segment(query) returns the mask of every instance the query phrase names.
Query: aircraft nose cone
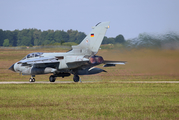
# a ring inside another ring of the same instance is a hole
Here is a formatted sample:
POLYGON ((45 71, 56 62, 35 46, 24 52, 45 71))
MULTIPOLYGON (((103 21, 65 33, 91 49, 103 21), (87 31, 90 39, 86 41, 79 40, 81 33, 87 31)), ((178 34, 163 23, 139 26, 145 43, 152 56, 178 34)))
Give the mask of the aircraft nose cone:
POLYGON ((14 71, 15 72, 14 68, 14 64, 8 69, 14 71))

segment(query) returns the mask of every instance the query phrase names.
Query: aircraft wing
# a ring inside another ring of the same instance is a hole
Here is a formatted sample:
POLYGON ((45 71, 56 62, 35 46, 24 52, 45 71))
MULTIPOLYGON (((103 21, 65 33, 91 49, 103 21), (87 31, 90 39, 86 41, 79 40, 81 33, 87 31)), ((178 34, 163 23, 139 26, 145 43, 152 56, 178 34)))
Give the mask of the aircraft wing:
POLYGON ((18 64, 35 64, 48 63, 54 63, 59 62, 58 59, 59 58, 49 57, 41 57, 39 58, 27 60, 23 60, 18 62, 18 64))
POLYGON ((126 61, 105 61, 102 63, 106 64, 102 67, 109 67, 117 65, 115 64, 125 65, 126 61))

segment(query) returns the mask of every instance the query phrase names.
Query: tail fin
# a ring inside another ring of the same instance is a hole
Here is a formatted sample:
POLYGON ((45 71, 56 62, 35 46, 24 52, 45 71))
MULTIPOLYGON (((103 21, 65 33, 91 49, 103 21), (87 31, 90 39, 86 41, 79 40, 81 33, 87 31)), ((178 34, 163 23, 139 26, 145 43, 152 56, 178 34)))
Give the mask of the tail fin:
POLYGON ((92 31, 86 36, 80 44, 76 46, 72 46, 73 51, 72 49, 72 51, 76 53, 80 53, 78 52, 83 53, 89 55, 96 54, 98 51, 103 39, 106 32, 109 27, 109 23, 111 22, 101 22, 103 23, 99 23, 94 27, 93 27, 92 31))

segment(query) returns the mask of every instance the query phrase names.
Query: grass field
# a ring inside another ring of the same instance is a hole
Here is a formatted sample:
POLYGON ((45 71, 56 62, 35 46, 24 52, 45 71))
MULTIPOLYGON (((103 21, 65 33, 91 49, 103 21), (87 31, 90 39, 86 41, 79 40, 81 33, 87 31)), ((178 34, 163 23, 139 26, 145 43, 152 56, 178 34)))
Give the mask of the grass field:
POLYGON ((108 83, 82 84, 35 84, 1 85, 0 90, 1 90, 0 99, 0 118, 3 119, 94 119, 157 119, 179 119, 179 84, 130 84, 108 83))
MULTIPOLYGON (((115 67, 107 68, 99 67, 104 69, 109 72, 90 76, 80 76, 83 81, 95 81, 95 83, 85 83, 63 84, 0 84, 0 119, 179 119, 179 84, 172 83, 168 84, 164 83, 160 84, 154 83, 147 84, 139 83, 123 83, 119 81, 179 81, 179 50, 157 50, 141 49, 139 50, 100 50, 98 54, 107 60, 114 60, 127 61, 127 65, 119 65, 115 67)), ((26 55, 32 52, 62 52, 67 50, 60 50, 56 48, 51 49, 25 50, 16 50, 0 49, 0 82, 5 81, 28 81, 30 76, 23 76, 8 70, 11 65, 21 59, 26 55)), ((36 76, 36 81, 48 81, 49 75, 42 75, 36 76)), ((63 79, 58 77, 57 81, 72 81, 72 76, 63 79)))

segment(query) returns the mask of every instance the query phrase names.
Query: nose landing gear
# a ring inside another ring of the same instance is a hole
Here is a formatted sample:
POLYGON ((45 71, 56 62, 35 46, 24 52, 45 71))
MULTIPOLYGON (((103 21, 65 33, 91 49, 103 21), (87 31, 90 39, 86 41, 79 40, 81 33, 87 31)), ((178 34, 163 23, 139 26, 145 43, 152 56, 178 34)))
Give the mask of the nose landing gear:
POLYGON ((33 74, 29 80, 29 82, 35 82, 35 77, 34 79, 35 75, 33 77, 33 74))

